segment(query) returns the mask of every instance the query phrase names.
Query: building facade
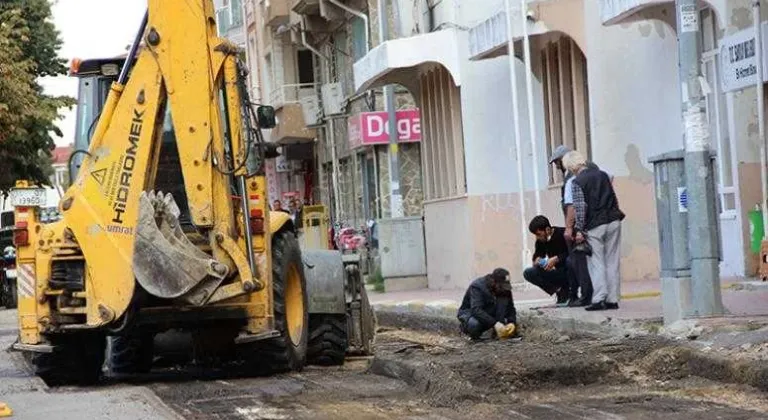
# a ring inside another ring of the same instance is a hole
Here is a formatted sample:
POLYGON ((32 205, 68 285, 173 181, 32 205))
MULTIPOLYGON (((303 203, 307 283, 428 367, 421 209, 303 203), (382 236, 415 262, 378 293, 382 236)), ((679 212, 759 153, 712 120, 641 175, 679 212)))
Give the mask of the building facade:
MULTIPOLYGON (((518 9, 508 18, 503 0, 387 0, 389 37, 381 42, 377 0, 245 0, 246 39, 254 101, 275 105, 279 122, 269 139, 284 146, 282 159, 271 163, 272 175, 279 179, 270 195, 281 197, 288 192, 329 206, 336 221, 359 227, 366 219, 390 218, 388 149, 381 132, 384 85, 396 85, 397 123, 403 127, 399 143, 400 185, 406 216, 423 216, 429 288, 456 288, 500 265, 520 273, 529 260, 534 238, 527 231, 528 220, 540 212, 557 224, 564 223, 558 202, 563 179, 546 161, 553 149, 562 144, 575 148, 613 175, 620 203, 627 216, 623 225, 621 270, 624 281, 658 278, 659 264, 654 177, 648 158, 683 147, 674 2, 653 0, 529 0, 524 11, 518 9), (530 85, 525 60, 523 32, 529 33, 530 85), (514 106, 510 63, 514 63, 518 107, 514 106), (510 36, 515 58, 509 59, 510 36)), ((728 276, 754 275, 759 260, 750 250, 749 211, 761 201, 756 89, 751 87, 725 92, 719 56, 723 38, 749 28, 753 20, 750 0, 714 0, 701 3, 695 15, 700 35, 711 147, 716 153, 716 179, 722 250, 721 275, 728 276)))
MULTIPOLYGON (((343 0, 257 0, 246 3, 246 10, 252 5, 254 9, 253 26, 248 22, 246 37, 258 52, 251 57, 251 70, 260 73, 253 86, 259 86, 262 101, 275 107, 278 125, 269 134, 270 140, 282 146, 282 156, 269 164, 268 170, 277 181, 270 195, 277 198, 297 196, 307 202, 327 204, 333 222, 359 228, 368 220, 390 217, 389 192, 390 188, 386 124, 388 120, 384 112, 384 100, 381 89, 354 92, 353 64, 378 42, 374 20, 375 1, 343 0)), ((420 146, 421 140, 419 112, 410 93, 399 87, 395 94, 400 141, 399 153, 400 185, 405 216, 422 216, 422 191, 420 146)))
MULTIPOLYGON (((524 251, 532 249, 532 236, 525 237, 527 221, 540 211, 558 224, 564 223, 559 207, 560 175, 546 164, 548 154, 561 143, 580 150, 615 177, 614 184, 627 217, 623 225, 621 270, 624 281, 659 277, 659 260, 653 172, 647 158, 683 147, 674 3, 670 1, 560 0, 527 2, 524 22, 518 9, 510 27, 503 1, 412 1, 399 1, 400 16, 419 17, 426 11, 428 19, 401 19, 402 33, 419 33, 411 37, 389 41, 376 48, 355 64, 355 87, 360 90, 398 81, 412 92, 423 112, 426 245, 430 288, 464 287, 470 279, 501 265, 520 272, 528 261, 524 251), (511 35, 515 49, 516 88, 519 93, 520 158, 517 149, 508 42, 511 35), (522 30, 530 34, 532 106, 528 106, 522 30)), ((716 176, 722 245, 721 275, 728 276, 754 275, 758 258, 749 251, 750 227, 746 213, 759 203, 759 148, 755 88, 723 93, 718 58, 721 38, 752 25, 750 1, 725 0, 701 3, 695 16, 701 38, 711 147, 717 153, 716 176)))

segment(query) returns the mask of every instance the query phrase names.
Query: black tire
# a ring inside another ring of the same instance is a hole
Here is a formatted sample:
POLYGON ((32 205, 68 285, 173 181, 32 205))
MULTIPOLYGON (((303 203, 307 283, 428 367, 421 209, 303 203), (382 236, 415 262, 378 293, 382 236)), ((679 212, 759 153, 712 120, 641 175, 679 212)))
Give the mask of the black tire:
POLYGON ((130 332, 124 335, 110 337, 109 366, 111 374, 131 374, 148 373, 152 367, 154 352, 154 335, 146 332, 130 332))
POLYGON ((315 365, 329 366, 334 365, 343 365, 348 345, 347 319, 345 315, 314 314, 310 316, 310 324, 309 343, 307 353, 308 363, 315 365))
POLYGON ((274 234, 272 240, 272 259, 274 318, 275 329, 280 332, 280 336, 275 338, 241 345, 242 356, 248 367, 249 372, 260 375, 302 370, 306 363, 306 359, 308 335, 308 299, 300 248, 294 233, 289 230, 283 230, 274 234), (286 289, 289 273, 292 267, 297 270, 301 291, 301 296, 303 303, 303 318, 297 344, 291 339, 287 326, 286 289))
POLYGON ((77 335, 57 337, 51 340, 56 347, 53 353, 39 353, 29 352, 25 354, 33 367, 35 375, 39 376, 48 386, 53 387, 68 385, 86 386, 95 384, 100 380, 105 357, 106 341, 104 335, 92 334, 79 334, 77 335))

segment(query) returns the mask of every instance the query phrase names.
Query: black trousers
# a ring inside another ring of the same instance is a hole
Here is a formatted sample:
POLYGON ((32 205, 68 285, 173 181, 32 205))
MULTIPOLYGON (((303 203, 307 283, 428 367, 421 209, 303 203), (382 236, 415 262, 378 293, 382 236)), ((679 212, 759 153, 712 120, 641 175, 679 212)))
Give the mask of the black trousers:
POLYGON ((459 315, 458 318, 460 322, 461 330, 463 333, 468 335, 472 338, 478 338, 486 331, 492 328, 495 324, 495 322, 500 322, 504 323, 507 309, 510 299, 506 297, 497 297, 494 316, 495 321, 491 325, 471 315, 468 311, 459 315))
POLYGON ((526 269, 523 274, 525 280, 537 286, 550 295, 558 293, 558 297, 561 297, 567 293, 569 287, 566 267, 560 266, 551 271, 546 271, 540 267, 530 267, 526 269))
POLYGON ((581 297, 591 301, 593 290, 587 262, 588 256, 581 252, 573 252, 573 243, 569 243, 569 255, 566 263, 569 288, 569 294, 570 298, 575 299, 579 296, 577 291, 581 290, 581 297))

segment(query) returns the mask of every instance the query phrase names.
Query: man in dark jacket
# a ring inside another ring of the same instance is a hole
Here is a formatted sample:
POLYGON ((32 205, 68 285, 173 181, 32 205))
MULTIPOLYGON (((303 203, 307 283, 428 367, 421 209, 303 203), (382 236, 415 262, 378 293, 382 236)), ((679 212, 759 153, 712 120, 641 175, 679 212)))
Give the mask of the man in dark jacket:
POLYGON ((509 279, 509 272, 502 268, 497 268, 491 273, 477 279, 472 282, 465 294, 457 316, 460 322, 462 332, 474 340, 478 340, 483 333, 493 328, 498 338, 505 338, 514 333, 516 322, 516 311, 511 291, 511 285, 509 279))
MULTIPOLYGON (((567 266, 567 274, 569 285, 569 307, 578 307, 590 305, 593 290, 588 268, 587 253, 583 252, 583 247, 575 247, 572 239, 567 233, 565 237, 569 250, 567 266), (581 298, 577 297, 579 289, 581 290, 581 298)), ((561 188, 561 205, 564 217, 566 231, 572 230, 575 219, 572 196, 569 191, 573 178, 573 174, 565 169, 561 159, 572 149, 564 145, 556 147, 548 163, 555 165, 563 174, 563 184, 561 188)), ((599 169, 597 165, 591 162, 587 162, 588 168, 599 169)))
POLYGON ((561 227, 552 227, 549 221, 545 216, 540 215, 533 218, 529 225, 529 231, 536 236, 535 251, 533 257, 533 266, 526 269, 523 274, 524 278, 529 282, 537 286, 550 295, 557 294, 557 306, 568 305, 568 293, 569 289, 566 265, 568 254, 568 248, 564 235, 565 229, 561 227))
POLYGON ((588 260, 589 270, 594 289, 591 305, 585 308, 590 311, 610 309, 618 309, 618 302, 620 294, 620 258, 621 224, 625 216, 619 207, 617 198, 609 176, 605 172, 589 167, 584 157, 579 152, 569 152, 563 159, 565 167, 576 175, 571 185, 575 215, 573 235, 575 243, 586 241, 593 251, 588 260))

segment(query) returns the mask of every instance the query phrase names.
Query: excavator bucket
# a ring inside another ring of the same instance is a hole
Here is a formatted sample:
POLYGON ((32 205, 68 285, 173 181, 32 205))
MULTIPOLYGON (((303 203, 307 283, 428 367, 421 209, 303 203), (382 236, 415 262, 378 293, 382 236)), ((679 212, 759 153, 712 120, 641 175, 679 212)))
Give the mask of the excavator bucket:
POLYGON ((141 193, 139 204, 139 216, 133 260, 134 273, 139 284, 149 293, 157 297, 169 299, 179 298, 196 305, 203 305, 229 272, 227 267, 200 250, 189 240, 182 230, 178 219, 180 211, 172 195, 151 191, 141 193))

